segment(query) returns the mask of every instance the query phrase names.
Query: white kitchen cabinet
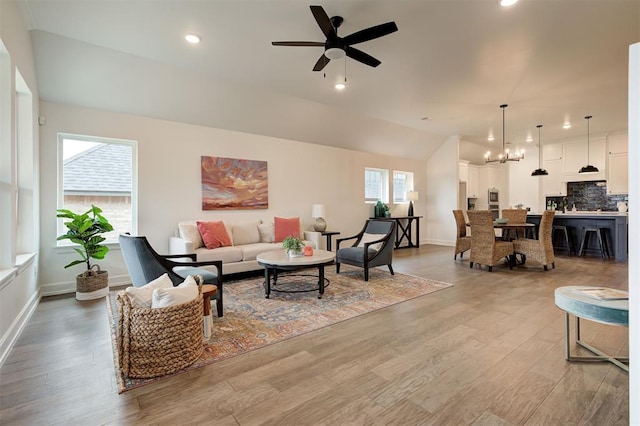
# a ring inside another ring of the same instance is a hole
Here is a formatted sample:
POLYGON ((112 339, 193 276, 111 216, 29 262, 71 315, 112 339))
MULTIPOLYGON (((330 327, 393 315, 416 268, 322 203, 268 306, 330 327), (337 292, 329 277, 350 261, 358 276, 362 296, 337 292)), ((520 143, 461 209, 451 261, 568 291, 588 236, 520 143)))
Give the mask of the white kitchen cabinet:
POLYGON ((473 165, 469 164, 468 167, 467 195, 468 198, 478 198, 479 194, 478 192, 479 184, 479 171, 478 166, 473 165))
POLYGON ((546 160, 543 162, 543 166, 547 171, 549 175, 541 177, 542 181, 543 192, 545 196, 566 196, 567 193, 566 188, 566 182, 564 178, 564 174, 562 172, 563 165, 562 164, 562 159, 555 159, 551 160, 546 160))
POLYGON ((607 194, 628 194, 628 153, 624 152, 619 152, 617 153, 611 153, 608 155, 607 176, 607 194))
POLYGON ((608 140, 608 154, 619 153, 628 153, 628 133, 623 133, 621 134, 609 135, 608 140))
POLYGON ((586 140, 580 141, 567 142, 563 143, 562 170, 564 174, 564 180, 569 182, 578 181, 584 181, 605 180, 606 176, 606 160, 607 156, 606 145, 606 139, 603 137, 591 139, 588 145, 586 140), (593 174, 580 174, 579 170, 587 164, 592 165, 598 168, 600 172, 593 174))
POLYGON ((464 161, 460 161, 459 163, 459 167, 458 174, 459 182, 468 182, 468 162, 464 161))
POLYGON ((551 144, 549 145, 543 145, 542 150, 543 148, 543 161, 552 160, 558 160, 562 159, 563 151, 563 144, 551 144))

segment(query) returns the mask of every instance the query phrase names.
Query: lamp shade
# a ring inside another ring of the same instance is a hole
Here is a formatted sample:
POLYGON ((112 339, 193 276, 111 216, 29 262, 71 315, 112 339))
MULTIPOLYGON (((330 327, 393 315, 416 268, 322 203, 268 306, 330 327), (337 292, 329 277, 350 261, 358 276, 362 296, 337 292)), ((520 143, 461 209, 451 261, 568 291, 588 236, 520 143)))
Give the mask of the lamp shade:
POLYGON ((322 204, 315 204, 313 205, 312 206, 312 215, 310 215, 314 218, 324 218, 326 215, 326 206, 322 204))
POLYGON ((406 196, 407 200, 412 201, 418 201, 419 199, 419 193, 416 191, 408 191, 406 194, 406 196))

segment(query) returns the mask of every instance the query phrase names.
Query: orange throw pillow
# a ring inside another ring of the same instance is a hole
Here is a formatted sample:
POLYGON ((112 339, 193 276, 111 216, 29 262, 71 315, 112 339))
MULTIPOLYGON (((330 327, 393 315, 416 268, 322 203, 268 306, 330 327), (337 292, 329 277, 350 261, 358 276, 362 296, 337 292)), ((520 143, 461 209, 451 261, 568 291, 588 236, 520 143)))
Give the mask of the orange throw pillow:
POLYGON ((232 245, 231 240, 224 225, 223 221, 206 222, 198 221, 196 223, 205 245, 207 249, 212 249, 220 247, 230 246, 232 245))
POLYGON ((282 242, 287 237, 291 236, 301 238, 300 233, 300 221, 298 217, 294 218, 284 218, 274 217, 275 238, 275 242, 282 242))

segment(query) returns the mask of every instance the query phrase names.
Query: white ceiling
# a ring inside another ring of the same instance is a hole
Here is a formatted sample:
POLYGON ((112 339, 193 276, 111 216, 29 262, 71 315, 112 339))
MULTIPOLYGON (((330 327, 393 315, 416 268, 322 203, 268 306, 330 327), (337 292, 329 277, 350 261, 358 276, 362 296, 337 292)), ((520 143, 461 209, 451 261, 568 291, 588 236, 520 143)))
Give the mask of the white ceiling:
POLYGON ((498 0, 437 0, 277 1, 255 0, 205 1, 25 0, 24 15, 32 29, 40 95, 43 100, 69 103, 311 142, 408 157, 425 158, 451 135, 498 150, 502 142, 502 113, 498 105, 506 102, 506 141, 526 148, 525 138, 531 133, 537 142, 536 124, 543 124, 543 142, 586 135, 585 115, 593 115, 590 124, 592 135, 627 129, 627 83, 628 45, 640 41, 640 0, 522 0, 508 8, 501 7, 498 0), (270 42, 286 40, 325 41, 309 9, 309 4, 321 4, 330 16, 339 15, 345 18, 338 32, 341 36, 384 22, 395 21, 400 31, 355 46, 383 62, 375 69, 349 59, 346 63, 348 88, 343 92, 333 90, 334 80, 343 78, 345 62, 335 60, 326 67, 326 74, 311 71, 323 48, 313 47, 273 47, 270 42), (182 37, 192 31, 203 37, 201 45, 187 46, 182 37), (563 121, 570 120, 574 128, 562 130, 563 121), (497 137, 493 144, 486 141, 490 131, 497 137))

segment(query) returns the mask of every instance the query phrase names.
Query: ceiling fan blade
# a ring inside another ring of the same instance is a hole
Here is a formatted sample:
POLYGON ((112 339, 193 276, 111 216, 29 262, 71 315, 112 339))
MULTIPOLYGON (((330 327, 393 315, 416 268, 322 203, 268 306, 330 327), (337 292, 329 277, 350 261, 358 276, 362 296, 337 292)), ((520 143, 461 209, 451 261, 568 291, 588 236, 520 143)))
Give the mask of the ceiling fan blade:
POLYGON ((397 25, 393 22, 389 22, 361 30, 351 34, 347 36, 342 39, 344 43, 348 45, 360 43, 387 35, 396 31, 398 31, 397 25))
POLYGON ((326 43, 322 42, 302 41, 276 41, 272 42, 273 47, 274 46, 293 46, 314 47, 324 47, 326 43))
POLYGON ((372 67, 376 67, 381 64, 381 61, 359 50, 349 46, 347 46, 345 50, 347 56, 353 59, 372 67))
POLYGON ((337 35, 329 17, 328 16, 322 6, 315 6, 311 5, 310 8, 313 15, 320 28, 327 38, 328 39, 336 39, 337 35))
POLYGON ((330 59, 323 54, 322 54, 314 66, 313 71, 321 71, 330 61, 330 59))

